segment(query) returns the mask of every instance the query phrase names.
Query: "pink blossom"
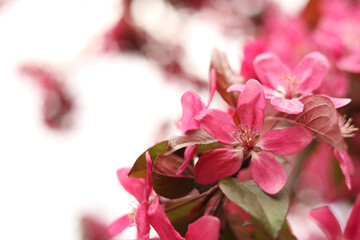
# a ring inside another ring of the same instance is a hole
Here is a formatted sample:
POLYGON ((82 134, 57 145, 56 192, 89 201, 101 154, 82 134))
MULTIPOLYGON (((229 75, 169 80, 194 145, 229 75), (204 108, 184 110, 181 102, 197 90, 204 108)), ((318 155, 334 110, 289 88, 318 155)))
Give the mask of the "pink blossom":
POLYGON ((252 157, 251 164, 253 180, 267 193, 274 194, 282 189, 286 181, 286 175, 282 166, 274 157, 271 153, 278 155, 290 155, 298 152, 304 148, 312 141, 313 137, 312 133, 304 127, 296 126, 269 131, 261 135, 260 132, 264 122, 264 112, 266 104, 264 90, 258 81, 251 79, 246 83, 242 92, 238 100, 237 111, 241 123, 238 127, 234 122, 232 116, 222 111, 214 109, 210 109, 200 112, 196 118, 201 127, 220 142, 228 146, 227 148, 216 149, 202 155, 197 163, 195 167, 195 175, 198 182, 202 184, 211 184, 221 179, 232 175, 238 172, 242 164, 242 160, 251 153, 252 157))
POLYGON ((199 112, 208 108, 214 95, 216 88, 216 74, 215 69, 212 68, 210 71, 209 92, 209 97, 207 105, 204 104, 199 96, 195 93, 191 91, 188 91, 184 93, 181 99, 182 108, 183 112, 181 120, 180 128, 183 132, 187 132, 187 131, 199 129, 200 127, 195 117, 199 112))
MULTIPOLYGON (((208 108, 211 102, 215 92, 216 88, 216 74, 215 69, 212 68, 210 71, 209 92, 209 96, 207 105, 204 104, 199 96, 195 93, 191 91, 188 91, 184 93, 181 99, 182 109, 183 109, 183 113, 180 124, 180 129, 185 133, 191 130, 196 130, 200 128, 200 126, 195 117, 199 113, 204 110, 208 108)), ((192 160, 197 150, 197 146, 193 145, 186 148, 184 156, 185 160, 183 164, 179 168, 176 174, 178 175, 182 173, 187 166, 192 160)))
POLYGON ((315 219, 319 226, 326 235, 328 239, 333 240, 342 240, 340 239, 349 240, 360 240, 360 195, 358 195, 357 199, 354 204, 349 217, 343 234, 339 223, 336 218, 331 211, 327 206, 315 209, 310 212, 310 216, 315 219))
POLYGON ((66 129, 70 127, 70 117, 73 112, 74 104, 73 100, 64 84, 52 73, 42 67, 35 64, 28 63, 22 65, 19 69, 21 73, 33 78, 40 87, 43 93, 43 120, 47 126, 53 129, 59 130, 66 129))
POLYGON ((149 199, 152 192, 152 182, 151 178, 152 164, 150 154, 146 151, 147 171, 147 179, 137 178, 132 178, 127 176, 130 170, 129 168, 122 168, 117 171, 118 178, 120 182, 124 189, 136 198, 140 205, 134 214, 127 214, 119 218, 112 223, 108 228, 108 233, 111 238, 119 234, 129 226, 135 223, 137 228, 138 234, 138 239, 148 239, 149 237, 150 226, 149 224, 148 217, 149 199))
MULTIPOLYGON (((296 66, 292 72, 278 57, 271 53, 266 53, 258 55, 253 61, 254 69, 258 77, 263 84, 266 98, 270 100, 272 105, 279 111, 291 114, 296 114, 302 112, 303 108, 303 104, 299 99, 304 96, 312 95, 314 90, 318 89, 322 83, 329 69, 329 63, 325 56, 317 52, 312 52, 304 57, 296 66)), ((336 98, 330 98, 333 102, 336 108, 342 107, 350 102, 350 99, 336 98)), ((242 91, 244 85, 235 85, 230 87, 228 91, 242 91)))

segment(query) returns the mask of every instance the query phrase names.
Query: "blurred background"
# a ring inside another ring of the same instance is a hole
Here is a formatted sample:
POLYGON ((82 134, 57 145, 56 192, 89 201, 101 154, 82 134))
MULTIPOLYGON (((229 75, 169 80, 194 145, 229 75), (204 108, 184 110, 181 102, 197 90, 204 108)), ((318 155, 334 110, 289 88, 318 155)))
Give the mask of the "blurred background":
MULTIPOLYGON (((116 176, 116 170, 125 166, 129 167, 146 148, 158 141, 180 133, 176 130, 175 123, 181 115, 180 97, 184 91, 193 90, 206 99, 211 50, 215 47, 225 52, 233 69, 239 73, 243 44, 254 21, 263 9, 264 0, 215 1, 209 6, 199 1, 137 0, 133 1, 103 0, 0 0, 0 107, 1 111, 0 142, 0 239, 46 239, 59 240, 86 239, 86 229, 102 228, 120 216, 133 210, 131 202, 135 203, 121 187, 116 176)), ((306 0, 296 1, 276 0, 280 7, 288 14, 296 14, 307 4, 306 0)), ((132 235, 131 229, 120 235, 122 239, 132 235)))

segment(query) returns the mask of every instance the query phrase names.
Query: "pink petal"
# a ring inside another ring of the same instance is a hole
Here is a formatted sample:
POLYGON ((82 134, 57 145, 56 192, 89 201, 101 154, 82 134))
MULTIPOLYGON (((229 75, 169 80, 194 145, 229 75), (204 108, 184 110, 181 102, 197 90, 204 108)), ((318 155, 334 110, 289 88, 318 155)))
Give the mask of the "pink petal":
POLYGON ((326 57, 322 54, 318 52, 312 52, 307 55, 298 63, 293 72, 293 73, 300 81, 300 92, 304 92, 311 93, 318 88, 319 88, 328 72, 329 67, 329 63, 326 57))
POLYGON ((213 98, 216 88, 216 72, 214 68, 211 68, 210 73, 209 91, 209 98, 208 102, 207 107, 208 108, 213 98))
POLYGON ((150 227, 147 215, 147 212, 149 207, 149 203, 148 201, 144 201, 139 207, 136 212, 135 217, 135 221, 137 229, 137 234, 138 238, 147 238, 149 237, 150 227))
POLYGON ((193 160, 194 156, 196 153, 198 149, 198 147, 197 145, 193 145, 186 148, 184 154, 184 162, 178 169, 176 173, 176 175, 178 175, 182 173, 186 168, 191 161, 193 160))
POLYGON ((347 223, 344 233, 345 240, 346 239, 356 239, 356 240, 360 239, 360 194, 359 194, 353 206, 349 217, 347 223))
POLYGON ((204 110, 197 115, 196 118, 202 128, 212 136, 218 140, 223 144, 230 145, 236 142, 234 135, 236 129, 236 125, 234 124, 233 119, 230 115, 222 111, 215 109, 208 109, 204 110))
POLYGON ((313 139, 313 135, 311 131, 304 127, 300 126, 293 126, 285 128, 269 131, 263 134, 258 145, 260 146, 262 150, 270 152, 276 155, 284 156, 293 154, 298 152, 305 148, 313 139))
MULTIPOLYGON (((266 99, 270 99, 279 94, 279 92, 278 91, 263 85, 262 84, 263 91, 264 89, 265 97, 266 99)), ((231 85, 227 90, 227 92, 242 92, 244 90, 245 86, 244 84, 233 84, 235 85, 231 85)))
POLYGON ((183 240, 183 239, 179 233, 175 230, 170 221, 166 215, 164 210, 161 206, 159 202, 159 198, 157 197, 156 197, 149 208, 148 213, 148 218, 151 225, 155 230, 161 239, 172 240, 183 240))
POLYGON ((222 148, 220 149, 216 149, 202 155, 200 157, 197 163, 196 163, 194 171, 196 179, 200 184, 210 184, 214 183, 223 178, 230 176, 234 174, 240 169, 242 162, 242 150, 226 149, 222 148))
POLYGON ((203 216, 188 226, 188 230, 185 237, 186 240, 217 240, 219 239, 220 221, 217 217, 211 216, 207 215, 209 216, 203 216))
POLYGON ((183 114, 181 120, 181 130, 184 132, 191 130, 195 130, 199 128, 199 124, 198 123, 195 119, 196 114, 205 109, 207 109, 206 108, 205 104, 201 101, 201 99, 198 95, 191 91, 186 91, 183 95, 181 99, 182 108, 183 110, 183 114))
POLYGON ((310 212, 310 216, 316 220, 319 226, 325 234, 329 240, 340 240, 342 236, 342 232, 339 224, 336 218, 333 214, 328 207, 320 207, 322 208, 315 209, 310 212))
POLYGON ((302 112, 303 110, 304 105, 297 99, 286 99, 278 97, 276 97, 271 99, 271 103, 274 107, 276 110, 290 114, 297 114, 302 112))
POLYGON ((148 151, 146 153, 147 172, 146 181, 145 180, 146 185, 146 200, 148 200, 153 188, 152 183, 152 175, 151 177, 152 171, 152 162, 151 157, 148 151))
POLYGON ((353 174, 354 170, 354 166, 352 161, 346 150, 342 151, 344 152, 342 154, 338 149, 334 148, 334 154, 337 159, 339 162, 340 167, 345 177, 345 182, 348 189, 351 190, 352 185, 351 182, 351 175, 353 174))
POLYGON ((264 91, 260 83, 254 79, 250 79, 245 85, 244 89, 239 97, 237 105, 237 109, 241 123, 241 127, 244 128, 248 127, 257 129, 259 131, 263 125, 264 121, 264 114, 266 103, 264 91))
POLYGON ((284 170, 282 165, 269 153, 262 151, 258 153, 252 153, 251 167, 252 169, 252 175, 255 183, 259 185, 266 193, 271 194, 275 194, 281 190, 284 186, 286 182, 286 174, 284 170))
POLYGON ((141 178, 134 178, 128 177, 128 174, 130 170, 130 168, 122 168, 117 171, 117 173, 118 179, 125 190, 136 198, 139 203, 142 203, 145 199, 145 180, 141 178))
POLYGON ((131 224, 133 223, 133 220, 130 219, 128 215, 125 215, 115 221, 107 228, 108 234, 110 237, 114 237, 118 235, 119 234, 131 224))
POLYGON ((257 56, 253 61, 254 69, 256 73, 259 78, 260 82, 269 87, 271 87, 274 89, 279 89, 283 88, 283 82, 280 78, 284 76, 291 75, 290 70, 282 63, 280 59, 273 54, 269 53, 265 53, 257 56))
POLYGON ((254 71, 253 65, 253 61, 256 56, 264 52, 265 44, 261 41, 256 40, 258 41, 253 41, 245 44, 244 49, 244 56, 243 61, 241 67, 241 75, 244 77, 246 81, 252 78, 256 78, 256 75, 254 71))
POLYGON ((336 109, 344 106, 350 103, 351 101, 351 99, 349 98, 338 98, 328 97, 330 96, 319 94, 330 99, 334 105, 336 109))
POLYGON ((227 90, 227 92, 234 92, 239 91, 237 92, 242 92, 245 86, 244 84, 234 84, 236 85, 231 85, 227 90))
POLYGON ((356 73, 360 73, 360 51, 358 50, 354 50, 352 51, 351 51, 338 62, 338 68, 344 71, 356 73))

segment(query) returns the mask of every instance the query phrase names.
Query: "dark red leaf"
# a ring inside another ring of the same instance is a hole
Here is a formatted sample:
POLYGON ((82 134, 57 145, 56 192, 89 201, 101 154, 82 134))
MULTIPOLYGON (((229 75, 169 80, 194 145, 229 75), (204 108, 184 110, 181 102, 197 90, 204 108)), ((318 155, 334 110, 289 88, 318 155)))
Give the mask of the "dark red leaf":
POLYGON ((170 154, 182 148, 194 145, 205 145, 212 144, 217 142, 217 140, 208 134, 208 133, 201 129, 197 130, 191 131, 188 131, 186 135, 179 136, 169 140, 169 144, 167 153, 165 154, 170 154))
POLYGON ((316 95, 304 97, 300 100, 304 105, 304 109, 302 113, 296 114, 289 114, 281 113, 278 117, 292 124, 297 125, 304 126, 315 133, 319 137, 341 151, 345 148, 345 144, 340 130, 339 123, 338 114, 333 104, 329 98, 316 95))
POLYGON ((239 94, 234 92, 232 93, 228 93, 227 90, 231 85, 236 84, 243 83, 243 78, 236 74, 231 68, 226 57, 225 53, 220 51, 217 49, 213 49, 211 57, 211 68, 215 69, 216 73, 216 88, 224 100, 231 106, 236 107, 239 94))
POLYGON ((162 196, 167 198, 174 199, 179 198, 185 196, 194 189, 194 178, 193 167, 190 163, 181 175, 175 175, 178 169, 184 161, 183 157, 173 154, 163 156, 165 155, 159 155, 156 159, 154 166, 152 175, 153 185, 154 191, 158 194, 162 196))

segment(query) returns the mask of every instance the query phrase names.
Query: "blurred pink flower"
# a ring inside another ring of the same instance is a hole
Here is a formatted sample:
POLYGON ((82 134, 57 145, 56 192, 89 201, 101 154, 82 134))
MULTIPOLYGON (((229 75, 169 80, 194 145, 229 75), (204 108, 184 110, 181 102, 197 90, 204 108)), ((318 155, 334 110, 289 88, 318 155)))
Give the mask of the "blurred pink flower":
POLYGON ((333 240, 360 240, 360 195, 359 195, 353 206, 345 228, 344 233, 342 231, 339 223, 336 218, 331 211, 327 206, 315 209, 310 212, 310 216, 315 219, 319 226, 324 232, 328 239, 333 240))
POLYGON ((70 96, 66 88, 62 82, 53 74, 47 70, 35 64, 27 63, 20 66, 19 71, 24 74, 34 79, 36 83, 40 86, 43 93, 44 100, 43 103, 43 120, 48 127, 58 130, 62 130, 70 127, 69 116, 72 114, 74 106, 73 100, 70 96))

